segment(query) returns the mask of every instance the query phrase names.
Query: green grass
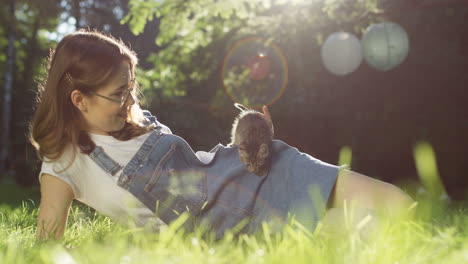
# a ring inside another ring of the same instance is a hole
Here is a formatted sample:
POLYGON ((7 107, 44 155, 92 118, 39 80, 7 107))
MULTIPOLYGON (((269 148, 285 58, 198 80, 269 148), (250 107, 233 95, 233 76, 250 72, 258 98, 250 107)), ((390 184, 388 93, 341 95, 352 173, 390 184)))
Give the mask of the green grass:
MULTIPOLYGON (((428 145, 415 146, 415 153, 422 184, 427 191, 411 195, 420 203, 414 209, 413 217, 398 219, 381 218, 379 227, 369 236, 362 236, 357 229, 337 234, 326 230, 319 224, 312 234, 299 225, 293 222, 278 233, 271 233, 266 225, 262 233, 251 235, 241 235, 237 237, 230 232, 222 239, 217 241, 199 229, 190 233, 184 233, 179 227, 183 219, 163 228, 158 232, 149 232, 145 229, 123 226, 79 203, 72 206, 64 239, 59 241, 37 242, 35 238, 36 222, 38 211, 34 198, 24 201, 18 206, 14 203, 0 205, 0 264, 41 263, 67 264, 84 263, 244 263, 377 263, 381 264, 422 263, 468 263, 468 204, 455 204, 444 198, 445 190, 439 184, 438 176, 427 163, 436 161, 434 154, 428 145)), ((24 197, 35 197, 37 190, 29 192, 17 189, 24 197)), ((12 186, 1 189, 13 192, 12 186)))
POLYGON ((345 233, 337 236, 324 232, 318 227, 313 235, 292 224, 286 227, 283 232, 274 234, 266 230, 262 234, 234 236, 230 233, 218 242, 198 231, 186 234, 178 228, 179 222, 152 233, 140 228, 128 228, 120 225, 84 206, 74 206, 71 212, 65 237, 62 241, 40 243, 35 241, 35 229, 37 210, 32 204, 25 202, 21 206, 13 208, 5 205, 0 208, 0 263, 145 263, 327 263, 468 263, 468 212, 463 207, 445 208, 436 215, 429 215, 423 212, 417 212, 426 217, 401 220, 397 222, 384 222, 378 230, 367 240, 362 239, 357 232, 345 233))
POLYGON ((35 204, 38 204, 40 199, 40 193, 39 186, 26 187, 22 187, 17 185, 13 182, 0 182, 0 204, 8 204, 11 206, 17 206, 21 205, 22 201, 28 200, 35 204))

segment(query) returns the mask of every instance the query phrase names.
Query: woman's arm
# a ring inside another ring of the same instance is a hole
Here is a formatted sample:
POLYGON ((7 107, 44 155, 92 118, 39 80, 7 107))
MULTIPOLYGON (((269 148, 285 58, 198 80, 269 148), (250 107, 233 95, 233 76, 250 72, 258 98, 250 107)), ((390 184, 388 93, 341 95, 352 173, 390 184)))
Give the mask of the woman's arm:
POLYGON ((56 239, 62 238, 64 233, 69 210, 74 197, 73 191, 67 183, 57 177, 43 173, 41 180, 41 199, 37 225, 37 231, 36 236, 38 240, 46 240, 51 238, 56 239))

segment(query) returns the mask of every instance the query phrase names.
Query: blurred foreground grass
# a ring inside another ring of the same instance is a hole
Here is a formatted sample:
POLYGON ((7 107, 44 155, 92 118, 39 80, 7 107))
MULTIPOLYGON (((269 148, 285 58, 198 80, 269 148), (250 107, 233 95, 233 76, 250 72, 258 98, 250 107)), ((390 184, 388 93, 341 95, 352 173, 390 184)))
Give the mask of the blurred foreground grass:
POLYGON ((293 225, 287 226, 283 232, 274 234, 265 229, 262 234, 252 235, 242 235, 236 238, 230 234, 217 241, 196 231, 187 235, 177 229, 180 223, 165 226, 158 232, 148 232, 143 229, 125 227, 81 205, 73 207, 69 219, 67 231, 63 240, 56 242, 39 243, 35 241, 35 229, 37 209, 29 203, 15 208, 3 205, 0 209, 0 263, 8 264, 29 263, 52 263, 63 264, 86 263, 383 263, 468 263, 468 212, 462 207, 446 208, 437 215, 433 215, 429 218, 422 217, 395 222, 383 221, 379 229, 368 239, 364 240, 354 231, 337 236, 324 232, 318 227, 313 235, 293 225))

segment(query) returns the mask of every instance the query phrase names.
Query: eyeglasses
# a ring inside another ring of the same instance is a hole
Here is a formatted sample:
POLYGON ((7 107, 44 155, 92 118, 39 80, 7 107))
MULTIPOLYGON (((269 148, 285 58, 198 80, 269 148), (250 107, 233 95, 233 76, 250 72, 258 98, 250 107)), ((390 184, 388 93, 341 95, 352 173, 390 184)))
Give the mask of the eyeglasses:
POLYGON ((134 88, 136 84, 136 78, 133 78, 130 82, 128 88, 124 90, 122 94, 120 99, 117 99, 101 95, 97 93, 91 91, 90 94, 98 96, 109 100, 118 103, 120 103, 120 107, 123 107, 128 97, 134 89, 134 88))

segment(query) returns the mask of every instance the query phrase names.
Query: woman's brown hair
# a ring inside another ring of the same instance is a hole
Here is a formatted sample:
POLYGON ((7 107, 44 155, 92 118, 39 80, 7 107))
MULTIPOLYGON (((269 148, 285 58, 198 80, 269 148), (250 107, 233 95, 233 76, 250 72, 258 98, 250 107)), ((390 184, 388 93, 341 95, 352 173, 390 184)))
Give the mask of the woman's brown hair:
MULTIPOLYGON (((70 98, 72 91, 76 89, 85 94, 96 90, 107 82, 122 62, 128 61, 132 74, 134 75, 137 59, 136 54, 121 41, 97 31, 87 30, 80 30, 71 34, 66 35, 49 54, 47 66, 47 76, 38 86, 35 113, 29 127, 29 140, 35 148, 39 159, 44 162, 44 157, 51 161, 59 159, 69 144, 73 147, 73 156, 70 163, 64 170, 72 164, 76 156, 76 147, 81 153, 90 154, 96 145, 83 129, 84 119, 81 113, 73 104, 70 98)), ((154 126, 142 124, 144 117, 140 108, 138 98, 135 98, 135 104, 128 110, 126 123, 123 129, 109 134, 118 140, 125 141, 150 131, 154 126)), ((135 94, 139 94, 138 84, 134 89, 135 94)))

